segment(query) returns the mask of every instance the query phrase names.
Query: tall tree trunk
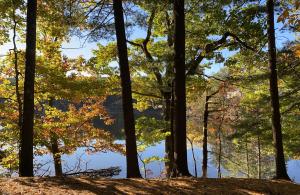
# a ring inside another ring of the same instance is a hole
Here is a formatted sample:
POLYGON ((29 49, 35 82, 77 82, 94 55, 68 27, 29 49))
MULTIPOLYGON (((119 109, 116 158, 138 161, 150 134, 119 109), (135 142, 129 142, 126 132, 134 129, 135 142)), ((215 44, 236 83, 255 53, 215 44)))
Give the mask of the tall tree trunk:
MULTIPOLYGON (((165 162, 166 172, 166 176, 169 177, 170 177, 172 169, 173 169, 174 154, 173 149, 173 140, 171 134, 167 136, 166 135, 165 144, 165 158, 168 160, 165 162)), ((164 97, 165 103, 165 108, 164 119, 167 123, 170 122, 171 116, 170 117, 171 111, 171 93, 165 93, 164 97)), ((168 124, 166 127, 165 133, 166 132, 170 132, 171 128, 168 124)))
POLYGON ((37 0, 27 0, 27 21, 26 38, 25 71, 24 95, 23 116, 22 125, 20 135, 20 140, 19 163, 19 176, 33 176, 33 137, 34 115, 34 90, 35 70, 36 58, 35 60, 36 52, 36 22, 37 4, 37 0))
MULTIPOLYGON (((222 153, 222 128, 221 130, 225 116, 225 114, 226 113, 222 112, 222 116, 221 120, 219 124, 218 131, 218 141, 219 145, 218 160, 218 178, 221 178, 222 176, 221 169, 222 153)), ((223 101, 222 106, 224 106, 223 102, 224 103, 223 101)))
POLYGON ((188 170, 187 155, 186 130, 186 89, 185 60, 185 21, 184 4, 184 0, 174 0, 174 9, 175 29, 174 40, 175 56, 174 60, 175 74, 175 129, 175 150, 174 159, 175 163, 176 175, 183 176, 191 176, 188 170))
MULTIPOLYGON (((173 79, 172 80, 174 73, 174 67, 172 62, 167 63, 166 74, 166 78, 168 79, 167 84, 168 82, 168 88, 172 90, 169 91, 164 93, 165 103, 166 104, 165 109, 166 109, 165 118, 166 122, 170 122, 170 126, 168 126, 165 130, 170 131, 170 135, 166 137, 165 142, 165 149, 167 162, 165 163, 166 169, 166 175, 168 178, 171 177, 174 163, 174 144, 173 129, 174 109, 174 103, 173 98, 174 94, 173 79)), ((167 32, 168 32, 167 36, 167 40, 169 48, 172 49, 173 47, 173 32, 171 23, 168 12, 167 11, 165 12, 166 16, 166 20, 167 32)))
POLYGON ((261 146, 260 137, 258 134, 257 138, 258 150, 258 179, 261 179, 261 146))
POLYGON ((283 179, 290 180, 289 176, 288 176, 286 168, 282 141, 281 120, 279 101, 278 88, 277 74, 276 61, 276 44, 275 40, 274 17, 274 0, 267 0, 267 9, 268 21, 267 19, 268 27, 268 42, 269 52, 268 50, 269 58, 270 80, 270 93, 271 97, 272 117, 272 123, 273 139, 275 152, 276 170, 276 174, 275 179, 283 179))
POLYGON ((132 95, 130 75, 128 59, 128 55, 126 41, 125 28, 123 14, 122 0, 113 0, 113 5, 115 21, 115 25, 117 41, 118 53, 120 69, 120 73, 122 89, 123 115, 124 115, 124 126, 126 138, 126 151, 127 173, 127 178, 141 178, 138 161, 136 140, 134 115, 132 101, 132 95))
POLYGON ((205 103, 204 115, 203 122, 203 153, 202 170, 202 177, 205 178, 207 177, 207 169, 208 157, 207 142, 208 138, 207 137, 208 117, 209 117, 208 104, 209 104, 208 102, 210 98, 210 96, 206 96, 205 103))
MULTIPOLYGON (((208 152, 208 148, 207 150, 208 144, 208 127, 209 109, 209 102, 210 98, 211 98, 219 92, 219 88, 218 90, 214 92, 209 95, 206 95, 205 100, 205 105, 203 119, 203 146, 202 150, 203 154, 202 169, 202 177, 205 178, 207 177, 208 152)), ((222 120, 220 124, 218 129, 222 129, 221 128, 223 122, 224 114, 222 117, 222 120)))

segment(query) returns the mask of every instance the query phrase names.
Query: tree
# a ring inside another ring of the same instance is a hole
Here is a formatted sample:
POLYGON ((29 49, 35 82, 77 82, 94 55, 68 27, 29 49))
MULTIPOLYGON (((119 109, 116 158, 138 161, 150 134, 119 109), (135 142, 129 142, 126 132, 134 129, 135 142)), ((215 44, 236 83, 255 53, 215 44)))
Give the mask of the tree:
POLYGON ((268 51, 269 65, 270 77, 269 75, 270 83, 271 106, 272 110, 272 123, 273 139, 275 152, 276 168, 276 174, 275 178, 279 179, 283 179, 290 180, 290 179, 287 173, 285 162, 283 147, 282 139, 281 122, 281 118, 279 102, 278 87, 277 75, 276 58, 276 44, 275 40, 274 17, 274 0, 267 0, 267 15, 268 19, 267 21, 268 27, 267 31, 268 35, 268 51))
MULTIPOLYGON (((244 149, 240 151, 240 155, 244 156, 244 153, 249 154, 245 157, 247 166, 242 169, 250 177, 258 176, 258 163, 252 160, 253 159, 261 159, 261 178, 269 178, 275 174, 275 166, 274 147, 272 143, 272 134, 270 121, 271 115, 269 103, 270 99, 269 86, 269 76, 267 66, 268 63, 267 52, 262 52, 263 59, 257 59, 257 54, 251 53, 245 55, 237 54, 232 56, 230 60, 233 64, 228 63, 227 66, 230 73, 231 82, 238 90, 241 94, 241 101, 238 107, 238 111, 237 120, 231 122, 230 126, 234 129, 233 134, 229 137, 234 136, 234 145, 239 142, 239 147, 244 149), (258 148, 258 152, 253 155, 254 150, 249 150, 249 146, 258 148), (259 158, 259 150, 261 154, 259 158), (260 140, 258 141, 258 136, 260 140)), ((278 85, 280 92, 280 107, 282 119, 282 132, 286 141, 284 142, 285 154, 290 159, 299 159, 299 139, 297 135, 299 134, 299 112, 299 86, 298 82, 299 72, 299 60, 293 51, 294 43, 287 43, 277 54, 278 79, 278 85)), ((230 159, 238 163, 237 157, 230 159)), ((227 166, 224 168, 234 169, 227 166)), ((239 165, 244 165, 242 161, 239 165)))
POLYGON ((34 115, 34 90, 35 70, 35 66, 36 58, 35 60, 36 50, 36 24, 37 4, 37 0, 28 0, 27 7, 27 19, 26 24, 27 22, 26 37, 26 52, 25 57, 26 61, 25 66, 25 71, 24 94, 23 117, 21 130, 20 137, 20 154, 19 174, 21 176, 33 176, 33 137, 34 115))
POLYGON ((134 94, 137 99, 138 103, 137 105, 147 105, 146 100, 150 100, 152 96, 151 102, 155 101, 161 105, 163 110, 164 119, 167 123, 165 128, 162 132, 162 134, 166 134, 165 143, 165 168, 167 177, 170 177, 174 161, 173 142, 172 129, 170 124, 171 118, 171 102, 173 79, 174 75, 172 58, 173 54, 173 30, 168 11, 171 4, 167 2, 163 9, 156 4, 148 2, 149 3, 141 3, 141 5, 149 14, 148 27, 146 36, 143 40, 138 39, 134 41, 128 41, 133 47, 134 52, 131 52, 131 61, 137 71, 143 71, 148 75, 148 79, 142 78, 140 76, 137 78, 133 78, 133 88, 139 91, 140 95, 134 94), (155 34, 159 34, 159 36, 166 37, 167 41, 160 41, 156 42, 152 40, 152 36, 158 36, 155 34), (166 26, 156 25, 156 20, 163 20, 166 26), (142 61, 140 52, 142 51, 146 59, 142 61), (165 32, 166 33, 161 33, 163 27, 165 32), (151 86, 145 88, 145 84, 151 86), (154 97, 157 100, 153 100, 154 97), (138 51, 135 50, 137 47, 138 51))
MULTIPOLYGON (((137 38, 134 40, 127 40, 132 47, 130 47, 129 57, 132 69, 132 84, 134 97, 137 101, 137 105, 141 108, 153 107, 153 102, 161 105, 164 113, 165 120, 171 124, 166 127, 166 131, 172 131, 173 124, 171 108, 170 99, 172 95, 172 88, 174 77, 174 73, 172 60, 174 53, 173 49, 174 41, 174 20, 170 13, 172 13, 172 3, 166 2, 161 5, 151 1, 136 2, 134 18, 136 17, 134 24, 139 24, 138 26, 142 28, 146 28, 146 34, 145 38, 137 38)), ((254 10, 257 8, 249 4, 239 3, 232 8, 229 16, 225 15, 223 7, 227 6, 229 2, 219 2, 217 6, 215 1, 208 1, 198 6, 196 1, 189 1, 184 4, 188 9, 186 10, 187 32, 186 54, 187 68, 189 68, 188 81, 193 80, 185 85, 189 86, 196 81, 205 82, 202 73, 204 69, 210 65, 209 63, 201 64, 204 59, 210 60, 214 58, 218 61, 222 58, 220 51, 224 48, 229 48, 229 50, 237 50, 239 46, 246 47, 245 43, 240 39, 255 40, 261 32, 257 27, 261 20, 253 23, 252 16, 245 18, 251 10, 255 12, 255 16, 260 14, 254 10), (246 27, 250 29, 256 28, 256 31, 250 31, 238 30, 246 27), (215 41, 216 34, 223 37, 215 41), (199 17, 199 9, 204 16, 199 17), (240 27, 239 22, 242 25, 250 23, 246 26, 240 27), (244 7, 242 12, 239 9, 240 7, 244 7), (211 25, 212 23, 217 25, 211 25)), ((166 161, 165 166, 167 175, 172 168, 172 136, 167 136, 165 142, 166 161)), ((128 24, 132 25, 130 19, 128 24)), ((202 93, 201 89, 198 93, 202 93)))
POLYGON ((206 94, 205 99, 205 107, 203 117, 203 151, 203 155, 202 172, 202 177, 205 178, 207 177, 207 172, 208 154, 207 144, 208 134, 208 126, 209 110, 209 100, 215 95, 219 92, 219 90, 215 90, 217 91, 211 93, 210 95, 206 94))
POLYGON ((137 150, 135 130, 134 114, 133 112, 132 97, 131 84, 129 68, 127 47, 123 14, 122 0, 114 0, 113 5, 115 21, 115 25, 117 41, 118 54, 119 60, 120 72, 122 91, 123 112, 124 118, 124 126, 126 138, 126 151, 127 173, 127 178, 137 178, 141 177, 138 162, 137 150))
POLYGON ((186 176, 190 176, 189 169, 188 171, 187 156, 186 129, 186 87, 185 58, 185 21, 184 4, 184 0, 174 0, 174 17, 175 23, 174 46, 175 53, 174 58, 175 80, 175 112, 174 147, 174 158, 175 168, 174 166, 175 175, 186 176))

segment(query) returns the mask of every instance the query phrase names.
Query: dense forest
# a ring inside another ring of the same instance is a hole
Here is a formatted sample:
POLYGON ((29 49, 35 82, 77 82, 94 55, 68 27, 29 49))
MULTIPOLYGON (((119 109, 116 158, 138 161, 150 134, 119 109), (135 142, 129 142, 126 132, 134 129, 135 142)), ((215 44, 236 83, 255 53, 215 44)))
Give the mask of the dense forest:
POLYGON ((15 175, 22 177, 34 177, 41 165, 33 159, 46 154, 52 154, 55 176, 64 176, 62 156, 74 153, 82 147, 88 153, 115 152, 126 156, 126 178, 147 177, 146 165, 156 160, 164 163, 162 174, 164 178, 191 177, 208 178, 209 162, 217 166, 217 178, 227 177, 225 172, 231 171, 231 176, 250 178, 291 180, 286 165, 289 160, 298 160, 300 156, 300 2, 296 0, 277 1, 273 0, 167 0, 163 1, 143 0, 123 1, 119 0, 0 0, 0 157, 1 175, 8 177, 15 175), (142 159, 141 153, 147 148, 163 142, 164 158, 154 156, 142 159), (196 161, 196 148, 201 150, 202 161, 196 161), (193 159, 187 158, 192 149, 193 159), (189 161, 193 161, 194 166, 188 167, 189 161), (76 52, 76 56, 67 55, 71 52, 76 52), (201 175, 197 175, 197 168, 201 170, 201 175))

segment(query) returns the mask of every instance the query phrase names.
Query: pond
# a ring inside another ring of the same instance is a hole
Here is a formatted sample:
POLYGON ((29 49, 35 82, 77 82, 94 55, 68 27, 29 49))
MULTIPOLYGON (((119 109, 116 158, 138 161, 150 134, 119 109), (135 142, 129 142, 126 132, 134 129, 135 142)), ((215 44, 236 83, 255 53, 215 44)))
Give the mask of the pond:
MULTIPOLYGON (((112 152, 107 152, 105 153, 101 152, 90 154, 85 153, 84 148, 79 148, 76 152, 71 155, 62 155, 63 171, 69 171, 79 166, 81 170, 92 169, 100 169, 118 166, 122 169, 118 176, 114 176, 114 178, 126 178, 126 159, 124 155, 118 153, 112 152)), ((42 175, 45 170, 49 170, 47 174, 53 175, 54 171, 53 160, 51 155, 43 155, 45 156, 40 156, 35 159, 37 163, 46 164, 39 170, 38 174, 42 175)), ((161 177, 164 169, 164 162, 157 161, 147 164, 146 170, 149 170, 147 176, 148 178, 161 177)), ((288 174, 295 182, 300 183, 300 160, 290 160, 287 162, 288 174)), ((154 146, 148 148, 141 154, 142 158, 145 158, 153 156, 158 156, 163 158, 164 154, 164 141, 154 146)), ((202 159, 202 151, 199 147, 195 146, 194 150, 196 158, 197 172, 198 177, 202 175, 201 167, 202 159)), ((217 168, 216 164, 212 161, 211 156, 209 156, 208 173, 208 177, 213 178, 217 178, 217 168)), ((191 174, 195 175, 194 167, 194 163, 192 155, 192 150, 188 147, 188 163, 189 169, 191 174)), ((222 177, 231 177, 230 173, 231 172, 222 167, 222 177)), ((142 162, 140 162, 141 173, 143 174, 142 162)), ((123 143, 125 141, 117 141, 123 143)))

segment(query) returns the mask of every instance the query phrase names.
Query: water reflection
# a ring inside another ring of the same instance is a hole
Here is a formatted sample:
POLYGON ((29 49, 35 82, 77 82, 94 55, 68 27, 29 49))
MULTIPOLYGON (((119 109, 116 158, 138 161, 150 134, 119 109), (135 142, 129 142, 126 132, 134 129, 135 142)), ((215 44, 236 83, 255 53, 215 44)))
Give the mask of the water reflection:
MULTIPOLYGON (((62 155, 63 165, 63 169, 65 172, 74 169, 76 169, 78 165, 82 170, 89 169, 99 169, 106 168, 114 166, 119 166, 122 170, 119 175, 113 178, 126 178, 126 161, 125 156, 114 152, 86 154, 84 148, 79 148, 74 154, 70 155, 62 155)), ((295 182, 300 183, 300 160, 291 160, 287 162, 288 172, 289 175, 295 182)), ((151 171, 147 175, 148 178, 163 177, 164 166, 163 162, 156 161, 148 164, 146 168, 151 171)), ((49 170, 48 174, 53 175, 54 173, 53 160, 51 155, 43 155, 45 156, 36 157, 36 161, 42 164, 49 163, 44 166, 38 173, 40 175, 44 173, 44 171, 49 170)), ((145 158, 153 156, 158 156, 162 158, 164 157, 164 143, 162 142, 154 146, 148 148, 142 153, 142 157, 145 158)), ((208 173, 208 177, 212 178, 216 178, 218 174, 217 171, 217 167, 213 160, 212 155, 209 155, 208 173)), ((202 159, 202 151, 197 145, 194 149, 195 154, 197 163, 197 175, 200 176, 202 175, 201 167, 202 159)), ((191 149, 188 149, 188 163, 189 169, 191 174, 195 175, 194 168, 194 162, 192 157, 192 153, 191 149)), ((222 177, 232 177, 231 172, 223 168, 222 169, 222 177)), ((142 172, 142 164, 140 161, 141 171, 142 172)), ((240 174, 239 176, 243 177, 244 175, 240 174)), ((124 141, 118 141, 122 143, 124 141)))

